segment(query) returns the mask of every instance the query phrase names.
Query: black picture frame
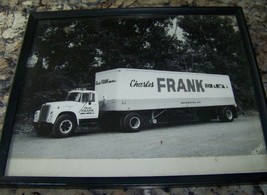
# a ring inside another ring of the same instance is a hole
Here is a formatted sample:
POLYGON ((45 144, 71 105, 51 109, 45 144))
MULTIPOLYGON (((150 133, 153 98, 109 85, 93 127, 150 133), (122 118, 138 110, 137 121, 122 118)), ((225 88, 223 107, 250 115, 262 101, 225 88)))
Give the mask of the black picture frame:
POLYGON ((108 177, 99 176, 78 177, 70 176, 7 176, 6 173, 9 157, 9 153, 12 142, 13 129, 19 102, 25 80, 25 74, 27 70, 27 62, 31 51, 38 22, 48 20, 61 20, 74 19, 116 17, 128 16, 133 17, 176 15, 180 15, 184 16, 193 15, 197 16, 201 15, 208 16, 231 16, 236 18, 242 41, 245 54, 248 61, 250 73, 252 80, 253 89, 258 106, 259 118, 260 119, 265 143, 267 139, 267 116, 266 101, 262 83, 247 27, 241 7, 208 7, 191 8, 183 7, 179 8, 175 7, 170 7, 166 8, 147 8, 115 9, 86 10, 51 12, 34 12, 30 13, 27 27, 15 76, 4 123, 1 142, 0 157, 0 185, 9 187, 20 186, 40 186, 44 187, 48 186, 61 187, 119 187, 150 186, 170 186, 179 185, 232 184, 257 183, 266 182, 267 172, 263 171, 253 171, 230 173, 219 173, 180 175, 169 175, 129 176, 106 176, 108 177))

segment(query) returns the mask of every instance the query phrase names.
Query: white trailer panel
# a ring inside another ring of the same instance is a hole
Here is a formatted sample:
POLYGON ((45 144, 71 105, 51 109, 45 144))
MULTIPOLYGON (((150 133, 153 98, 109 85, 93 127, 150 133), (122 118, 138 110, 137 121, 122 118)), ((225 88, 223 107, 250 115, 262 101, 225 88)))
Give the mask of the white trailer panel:
POLYGON ((124 69, 120 68, 96 73, 95 91, 97 92, 100 102, 100 109, 103 111, 110 111, 137 110, 160 109, 175 108, 198 107, 217 106, 236 105, 229 76, 225 75, 221 75, 197 73, 162 71, 154 70, 132 69, 124 69))

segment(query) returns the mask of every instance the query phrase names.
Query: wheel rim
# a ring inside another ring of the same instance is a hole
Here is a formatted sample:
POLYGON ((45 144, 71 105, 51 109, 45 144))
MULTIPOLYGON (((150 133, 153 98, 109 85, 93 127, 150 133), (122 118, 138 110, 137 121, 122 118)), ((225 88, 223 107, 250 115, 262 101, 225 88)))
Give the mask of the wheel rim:
POLYGON ((226 112, 226 116, 228 120, 232 120, 233 116, 233 114, 231 110, 227 110, 226 112))
POLYGON ((140 127, 141 123, 140 119, 137 117, 133 117, 130 119, 130 123, 129 123, 131 128, 134 129, 138 129, 140 127))
POLYGON ((61 132, 65 134, 70 132, 72 129, 73 125, 71 121, 69 120, 63 120, 60 124, 59 128, 61 132))

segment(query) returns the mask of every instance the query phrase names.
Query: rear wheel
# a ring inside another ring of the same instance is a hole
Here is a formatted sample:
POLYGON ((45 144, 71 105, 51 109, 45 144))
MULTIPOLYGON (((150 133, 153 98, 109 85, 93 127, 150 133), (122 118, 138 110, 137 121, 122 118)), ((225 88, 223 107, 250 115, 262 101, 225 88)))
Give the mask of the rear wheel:
POLYGON ((74 117, 68 114, 64 114, 64 115, 59 116, 56 121, 53 128, 53 134, 57 137, 67 137, 71 135, 73 133, 77 126, 76 121, 74 117))
POLYGON ((219 110, 218 116, 221 121, 224 122, 232 122, 234 118, 234 113, 232 108, 227 106, 228 107, 223 107, 223 108, 219 110))
POLYGON ((143 119, 141 115, 137 113, 128 113, 124 118, 123 123, 122 121, 123 125, 123 129, 127 131, 128 132, 137 132, 142 128, 143 124, 143 119))

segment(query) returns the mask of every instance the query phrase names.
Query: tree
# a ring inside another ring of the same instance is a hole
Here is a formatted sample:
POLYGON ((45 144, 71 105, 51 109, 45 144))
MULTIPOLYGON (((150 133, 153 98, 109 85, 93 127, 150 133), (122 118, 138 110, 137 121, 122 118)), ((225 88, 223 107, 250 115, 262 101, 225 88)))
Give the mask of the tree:
POLYGON ((252 108, 255 104, 253 101, 253 93, 251 90, 251 78, 249 72, 249 68, 248 61, 244 52, 240 34, 234 20, 232 17, 218 16, 185 16, 179 18, 178 25, 184 30, 184 44, 183 46, 185 55, 184 58, 184 66, 186 67, 191 66, 189 70, 196 72, 224 74, 229 75, 231 80, 236 99, 239 106, 242 110, 245 109, 252 108))
POLYGON ((28 64, 27 76, 23 96, 25 100, 22 105, 26 111, 32 113, 44 102, 63 99, 66 92, 75 87, 87 86, 93 88, 95 72, 105 70, 116 68, 141 68, 154 69, 175 70, 179 69, 176 63, 177 58, 177 47, 182 43, 168 33, 173 24, 173 18, 169 17, 144 17, 140 18, 132 17, 92 18, 77 19, 40 21, 37 27, 28 64))

